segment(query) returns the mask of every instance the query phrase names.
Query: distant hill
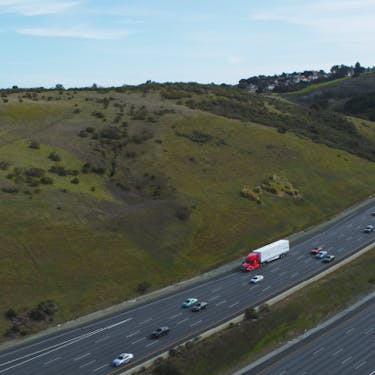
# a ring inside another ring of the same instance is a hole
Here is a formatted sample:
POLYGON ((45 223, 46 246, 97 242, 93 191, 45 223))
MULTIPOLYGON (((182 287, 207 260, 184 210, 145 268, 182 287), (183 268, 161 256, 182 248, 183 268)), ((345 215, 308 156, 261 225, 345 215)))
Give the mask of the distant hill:
POLYGON ((16 89, 0 91, 0 291, 0 332, 6 332, 8 337, 25 335, 49 324, 42 319, 47 306, 55 308, 54 322, 66 320, 188 277, 244 255, 247 247, 256 247, 302 229, 373 193, 375 181, 375 139, 371 123, 319 108, 311 109, 276 95, 256 95, 234 86, 189 84, 149 84, 112 88, 62 89, 16 89))
POLYGON ((363 117, 369 119, 375 119, 374 115, 375 77, 375 73, 364 73, 359 76, 331 82, 329 84, 308 88, 299 92, 284 94, 287 99, 294 101, 298 103, 310 106, 317 105, 323 108, 363 117))

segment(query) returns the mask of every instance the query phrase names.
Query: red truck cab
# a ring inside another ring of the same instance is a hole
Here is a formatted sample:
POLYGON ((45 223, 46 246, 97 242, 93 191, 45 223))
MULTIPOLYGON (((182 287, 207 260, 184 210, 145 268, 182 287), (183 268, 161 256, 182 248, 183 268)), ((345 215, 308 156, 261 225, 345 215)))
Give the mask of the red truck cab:
POLYGON ((250 252, 252 253, 249 253, 244 262, 242 263, 241 268, 242 271, 249 271, 254 270, 260 267, 260 263, 259 254, 254 252, 250 252))

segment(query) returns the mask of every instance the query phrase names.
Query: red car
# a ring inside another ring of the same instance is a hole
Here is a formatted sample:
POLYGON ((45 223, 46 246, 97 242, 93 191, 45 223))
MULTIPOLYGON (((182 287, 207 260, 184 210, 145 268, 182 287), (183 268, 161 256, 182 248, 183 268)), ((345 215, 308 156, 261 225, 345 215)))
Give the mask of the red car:
POLYGON ((319 252, 323 250, 323 246, 318 246, 320 247, 315 247, 311 250, 311 254, 315 255, 319 253, 319 252))

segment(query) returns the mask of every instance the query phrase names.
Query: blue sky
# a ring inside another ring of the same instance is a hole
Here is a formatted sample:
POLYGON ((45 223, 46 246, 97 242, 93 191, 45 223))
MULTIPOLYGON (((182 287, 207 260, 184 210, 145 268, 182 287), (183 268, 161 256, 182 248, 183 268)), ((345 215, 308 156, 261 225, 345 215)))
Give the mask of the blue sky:
POLYGON ((0 56, 1 62, 0 87, 54 87, 58 82, 66 87, 90 86, 94 83, 103 86, 130 84, 139 84, 149 80, 160 82, 191 81, 203 83, 221 83, 236 84, 239 80, 253 75, 300 71, 307 69, 328 69, 335 64, 354 65, 357 60, 364 66, 375 66, 375 0, 188 0, 0 0, 0 35, 1 41, 0 56))

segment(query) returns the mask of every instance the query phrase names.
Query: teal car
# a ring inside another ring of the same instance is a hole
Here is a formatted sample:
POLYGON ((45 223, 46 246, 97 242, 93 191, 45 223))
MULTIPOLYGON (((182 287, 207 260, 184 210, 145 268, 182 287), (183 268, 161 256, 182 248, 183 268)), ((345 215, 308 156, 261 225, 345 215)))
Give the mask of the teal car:
POLYGON ((187 308, 191 306, 192 306, 198 302, 198 299, 196 298, 189 298, 185 300, 182 305, 183 308, 187 308))
POLYGON ((321 251, 315 255, 315 258, 318 259, 322 259, 329 253, 326 251, 321 251))

